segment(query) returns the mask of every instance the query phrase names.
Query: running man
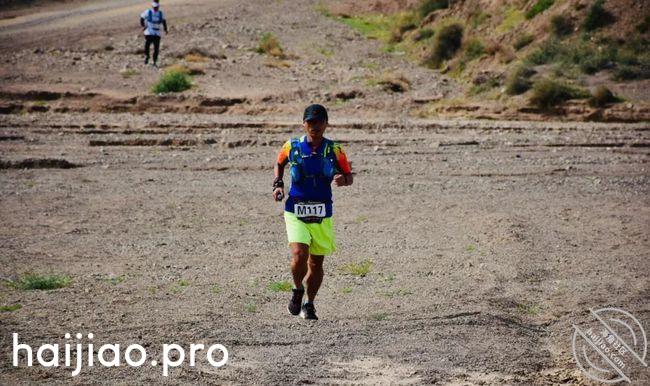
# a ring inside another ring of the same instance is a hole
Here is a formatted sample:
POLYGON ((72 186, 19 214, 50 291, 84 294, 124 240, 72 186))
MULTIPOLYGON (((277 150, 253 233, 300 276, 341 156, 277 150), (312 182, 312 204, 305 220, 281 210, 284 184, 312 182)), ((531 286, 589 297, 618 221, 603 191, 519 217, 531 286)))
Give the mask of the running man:
POLYGON ((154 1, 151 8, 143 12, 140 16, 140 24, 143 29, 145 37, 145 65, 149 63, 150 55, 150 47, 152 43, 154 47, 153 58, 153 67, 157 67, 157 63, 161 37, 160 26, 163 26, 165 33, 168 33, 167 23, 158 1, 154 1))
POLYGON ((294 138, 286 142, 278 155, 274 169, 273 196, 276 201, 281 201, 284 196, 284 187, 283 178, 285 165, 290 164, 291 187, 285 205, 284 217, 291 255, 291 268, 294 284, 288 310, 292 315, 300 315, 303 319, 317 320, 314 299, 323 280, 323 256, 332 254, 336 249, 332 218, 332 180, 336 186, 347 186, 353 184, 353 178, 347 158, 339 144, 322 136, 328 125, 328 115, 325 107, 314 103, 305 109, 303 117, 303 127, 306 134, 299 138, 294 138), (302 305, 304 292, 303 279, 306 285, 307 301, 302 305))

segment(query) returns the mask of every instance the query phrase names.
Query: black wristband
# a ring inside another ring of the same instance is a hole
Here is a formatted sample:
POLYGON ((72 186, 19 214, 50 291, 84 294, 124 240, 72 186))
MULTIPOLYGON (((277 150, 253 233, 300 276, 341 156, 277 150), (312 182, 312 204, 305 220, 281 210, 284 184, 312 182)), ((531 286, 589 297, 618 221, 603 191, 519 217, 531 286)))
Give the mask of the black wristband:
POLYGON ((279 188, 283 188, 284 186, 283 180, 279 179, 275 179, 273 183, 273 189, 279 188))

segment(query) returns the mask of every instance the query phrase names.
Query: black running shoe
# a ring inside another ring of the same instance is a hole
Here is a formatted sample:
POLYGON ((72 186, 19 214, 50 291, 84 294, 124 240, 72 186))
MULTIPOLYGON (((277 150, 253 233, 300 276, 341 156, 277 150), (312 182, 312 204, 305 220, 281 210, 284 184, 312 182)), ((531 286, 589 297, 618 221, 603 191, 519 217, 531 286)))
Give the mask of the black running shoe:
POLYGON ((318 320, 318 318, 316 315, 316 311, 314 306, 313 303, 308 302, 304 304, 303 303, 300 313, 300 317, 307 320, 318 320))
POLYGON ((305 292, 304 288, 302 289, 294 289, 296 288, 292 289, 292 297, 287 307, 290 314, 296 316, 294 315, 299 315, 299 314, 301 310, 302 299, 305 292))

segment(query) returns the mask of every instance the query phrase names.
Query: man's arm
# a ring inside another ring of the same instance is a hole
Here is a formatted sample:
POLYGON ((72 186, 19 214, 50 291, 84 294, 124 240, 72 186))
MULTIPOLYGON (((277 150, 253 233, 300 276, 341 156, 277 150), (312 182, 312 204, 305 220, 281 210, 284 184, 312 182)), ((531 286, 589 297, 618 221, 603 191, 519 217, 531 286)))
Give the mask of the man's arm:
POLYGON ((334 177, 334 182, 336 186, 347 186, 352 185, 353 181, 353 177, 350 165, 348 161, 345 153, 338 143, 334 145, 334 151, 336 158, 337 163, 340 174, 336 174, 334 177))
POLYGON ((168 29, 166 19, 163 19, 162 23, 164 28, 165 33, 168 33, 168 29))
POLYGON ((273 195, 274 201, 281 201, 282 197, 284 197, 284 185, 283 181, 284 169, 289 160, 289 154, 291 147, 290 141, 287 141, 283 146, 278 155, 274 168, 273 195))
POLYGON ((144 18, 140 17, 140 24, 143 29, 145 28, 145 22, 144 18))

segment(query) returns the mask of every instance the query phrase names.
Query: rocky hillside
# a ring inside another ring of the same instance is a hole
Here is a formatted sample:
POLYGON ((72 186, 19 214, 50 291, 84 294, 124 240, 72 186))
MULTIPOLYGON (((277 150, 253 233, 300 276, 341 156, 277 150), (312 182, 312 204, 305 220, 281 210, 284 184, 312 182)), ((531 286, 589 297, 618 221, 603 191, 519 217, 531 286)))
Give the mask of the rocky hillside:
POLYGON ((342 0, 324 6, 322 11, 356 29, 367 37, 384 41, 384 50, 397 55, 405 55, 417 63, 445 73, 466 85, 464 98, 440 101, 424 108, 419 114, 427 115, 447 109, 452 105, 478 104, 492 110, 515 106, 523 111, 532 109, 565 114, 566 108, 589 109, 594 114, 607 116, 611 111, 623 109, 647 110, 650 99, 650 52, 649 48, 650 2, 639 0, 542 0, 529 1, 509 0, 376 0, 350 1, 342 0))

